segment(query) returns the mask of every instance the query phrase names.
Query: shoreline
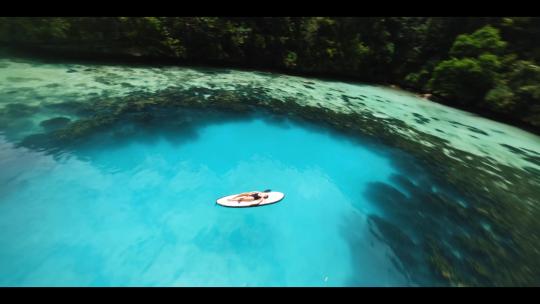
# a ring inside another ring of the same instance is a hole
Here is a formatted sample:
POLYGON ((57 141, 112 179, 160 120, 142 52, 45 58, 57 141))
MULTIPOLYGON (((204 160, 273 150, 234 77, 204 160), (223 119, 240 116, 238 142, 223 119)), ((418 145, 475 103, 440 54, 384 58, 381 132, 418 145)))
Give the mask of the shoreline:
POLYGON ((64 49, 29 46, 8 46, 0 44, 0 55, 4 55, 45 61, 88 64, 106 64, 131 65, 145 67, 156 67, 171 66, 191 68, 207 68, 230 69, 241 71, 266 73, 311 78, 324 81, 330 81, 354 84, 363 84, 377 86, 381 86, 411 94, 418 98, 475 114, 481 117, 513 126, 536 135, 540 135, 540 128, 509 116, 473 106, 455 104, 428 91, 420 90, 397 83, 387 82, 374 82, 349 75, 311 71, 294 70, 245 64, 226 63, 222 61, 196 61, 164 56, 153 56, 142 54, 135 54, 128 52, 121 53, 117 52, 106 53, 95 51, 89 51, 81 52, 75 49, 64 49))

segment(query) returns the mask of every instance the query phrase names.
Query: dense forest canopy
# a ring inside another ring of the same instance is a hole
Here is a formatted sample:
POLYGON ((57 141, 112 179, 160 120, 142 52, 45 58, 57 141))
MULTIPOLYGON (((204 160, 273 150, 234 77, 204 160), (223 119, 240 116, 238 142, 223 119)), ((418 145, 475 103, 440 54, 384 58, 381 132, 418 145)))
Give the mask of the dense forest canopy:
POLYGON ((430 93, 450 104, 491 113, 497 113, 524 125, 540 128, 540 18, 528 17, 276 17, 227 18, 223 17, 64 17, 28 18, 0 17, 0 41, 4 46, 45 49, 82 54, 135 56, 172 59, 184 63, 198 63, 274 69, 291 72, 353 77, 361 81, 395 84, 421 92, 430 93))

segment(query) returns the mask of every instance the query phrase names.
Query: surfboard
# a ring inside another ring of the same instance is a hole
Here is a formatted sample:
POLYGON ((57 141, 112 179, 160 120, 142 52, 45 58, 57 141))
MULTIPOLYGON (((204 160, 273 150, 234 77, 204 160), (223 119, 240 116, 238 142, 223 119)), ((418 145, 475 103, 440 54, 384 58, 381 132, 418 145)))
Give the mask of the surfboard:
MULTIPOLYGON (((229 195, 221 198, 217 199, 216 203, 222 206, 235 208, 250 207, 256 207, 273 204, 280 201, 285 197, 284 193, 272 191, 267 193, 269 197, 259 204, 255 206, 253 201, 245 201, 239 202, 234 200, 232 201, 228 199, 230 199, 238 195, 238 194, 229 195)), ((255 192, 254 190, 249 192, 255 192)))

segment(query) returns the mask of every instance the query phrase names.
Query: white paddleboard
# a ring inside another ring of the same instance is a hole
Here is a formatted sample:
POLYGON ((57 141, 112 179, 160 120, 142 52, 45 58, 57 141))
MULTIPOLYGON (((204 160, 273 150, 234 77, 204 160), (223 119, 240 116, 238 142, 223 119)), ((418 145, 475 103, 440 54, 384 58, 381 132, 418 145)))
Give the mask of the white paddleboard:
MULTIPOLYGON (((255 207, 267 205, 276 203, 280 201, 285 197, 284 193, 278 192, 272 191, 274 192, 268 192, 268 198, 264 199, 260 204, 255 204, 257 200, 255 201, 243 201, 239 202, 235 200, 229 200, 238 195, 238 194, 229 195, 218 199, 216 203, 222 206, 229 207, 239 208, 244 207, 255 207)), ((249 192, 255 192, 254 190, 249 192)))

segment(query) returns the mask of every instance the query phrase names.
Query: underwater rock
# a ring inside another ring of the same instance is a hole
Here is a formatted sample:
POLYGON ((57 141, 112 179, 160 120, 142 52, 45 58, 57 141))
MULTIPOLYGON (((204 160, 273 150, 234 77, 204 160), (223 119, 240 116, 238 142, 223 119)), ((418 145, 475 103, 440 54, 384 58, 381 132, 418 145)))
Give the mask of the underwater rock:
POLYGON ((394 174, 390 176, 390 180, 394 182, 405 189, 405 190, 409 191, 415 187, 415 184, 409 179, 402 175, 398 174, 394 174))
POLYGON ((445 250, 434 244, 438 243, 432 239, 428 244, 430 254, 428 259, 431 266, 432 273, 442 281, 451 286, 466 286, 466 284, 463 284, 462 280, 458 273, 456 273, 456 267, 448 257, 445 250))
POLYGON ((112 83, 110 82, 110 78, 105 76, 96 76, 95 78, 94 76, 94 81, 98 82, 99 83, 107 85, 111 85, 112 83))
POLYGON ((126 82, 123 82, 119 84, 123 87, 129 87, 127 88, 135 87, 135 86, 131 84, 126 82))
POLYGON ((61 102, 57 103, 50 103, 45 105, 44 108, 55 113, 60 114, 64 114, 80 116, 84 116, 93 114, 96 110, 93 104, 94 104, 90 99, 88 102, 68 101, 61 102))
POLYGON ((20 103, 10 103, 6 105, 5 105, 4 109, 0 112, 1 115, 3 111, 6 115, 17 117, 29 116, 38 112, 39 111, 39 107, 35 106, 31 106, 20 103))
POLYGON ((395 188, 390 185, 380 182, 373 182, 369 183, 369 187, 366 191, 366 195, 372 200, 383 206, 384 208, 393 209, 405 209, 404 204, 409 204, 409 200, 405 195, 395 188))
POLYGON ((11 82, 16 82, 16 83, 32 81, 37 81, 41 80, 40 78, 28 77, 8 77, 5 79, 11 82))
POLYGON ((53 83, 45 85, 45 87, 49 88, 53 88, 60 87, 61 85, 57 83, 53 83))
POLYGON ((63 117, 56 117, 54 118, 42 121, 40 124, 46 131, 50 131, 59 129, 63 128, 71 121, 69 118, 63 117))
POLYGON ((417 246, 408 235, 395 225, 380 217, 375 215, 368 215, 368 224, 372 233, 382 241, 388 244, 403 266, 405 271, 415 269, 420 261, 414 253, 414 250, 417 246))
POLYGON ((52 133, 57 140, 62 141, 75 141, 82 140, 86 136, 94 133, 97 131, 110 126, 118 120, 118 117, 111 115, 100 115, 95 117, 87 119, 79 120, 68 124, 65 128, 57 130, 52 133))
POLYGON ((20 143, 20 145, 28 148, 40 150, 46 149, 52 146, 51 139, 51 138, 48 134, 42 133, 38 133, 40 134, 33 134, 25 137, 20 143))
MULTIPOLYGON (((376 215, 368 215, 368 221, 371 225, 375 225, 380 233, 383 237, 382 240, 390 241, 390 244, 398 246, 395 247, 412 248, 416 246, 409 236, 400 229, 395 225, 384 219, 376 215)), ((403 251, 402 249, 398 251, 403 251)))
POLYGON ((420 124, 424 124, 429 122, 431 120, 427 118, 426 118, 423 116, 417 113, 413 113, 413 116, 415 116, 415 121, 420 124))
POLYGON ((466 128, 472 132, 479 134, 486 135, 484 136, 489 136, 489 134, 475 127, 464 124, 454 121, 448 121, 453 125, 457 125, 462 126, 466 128))

